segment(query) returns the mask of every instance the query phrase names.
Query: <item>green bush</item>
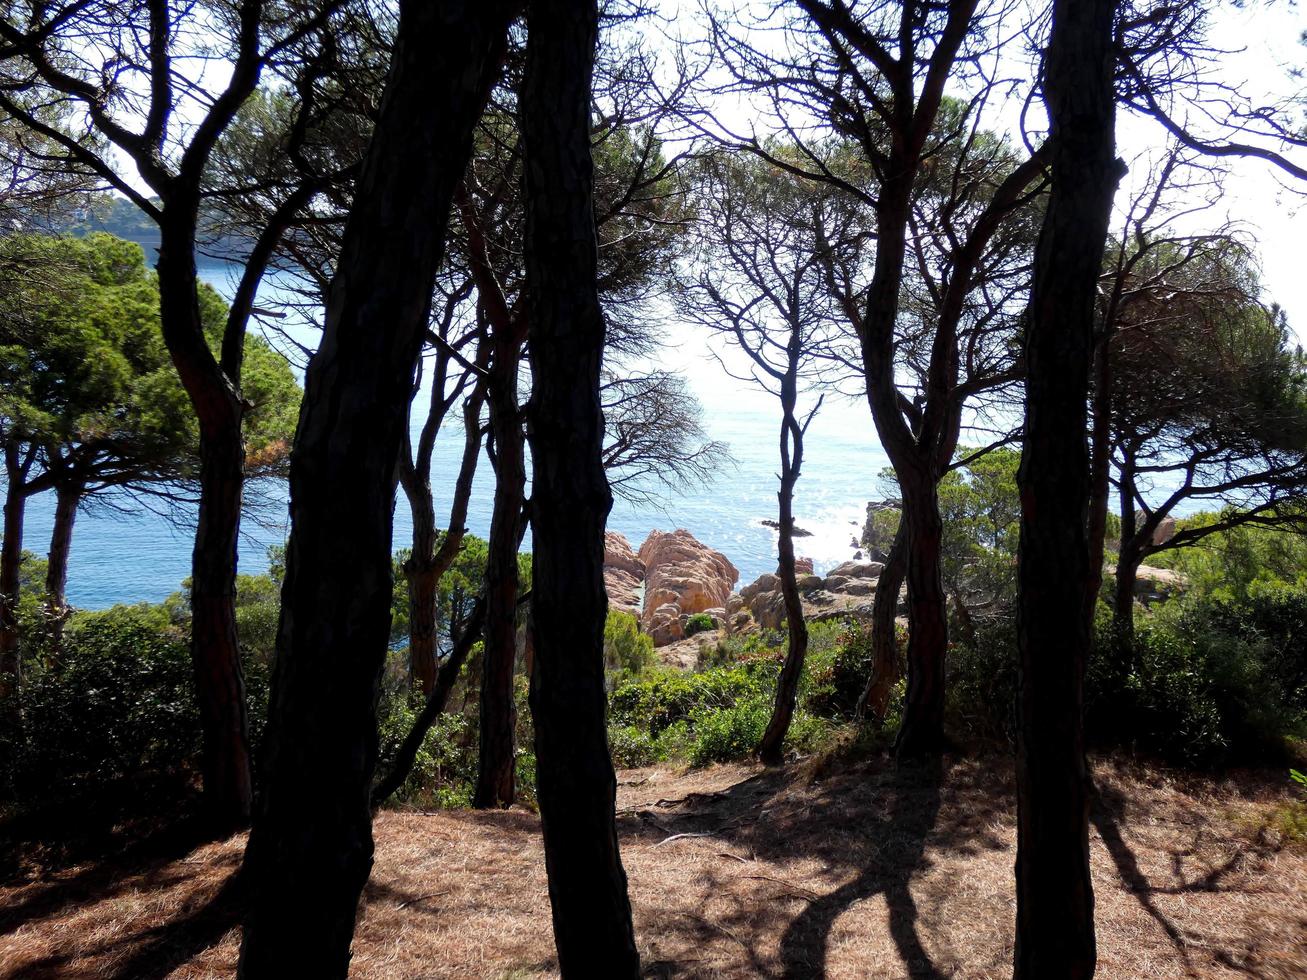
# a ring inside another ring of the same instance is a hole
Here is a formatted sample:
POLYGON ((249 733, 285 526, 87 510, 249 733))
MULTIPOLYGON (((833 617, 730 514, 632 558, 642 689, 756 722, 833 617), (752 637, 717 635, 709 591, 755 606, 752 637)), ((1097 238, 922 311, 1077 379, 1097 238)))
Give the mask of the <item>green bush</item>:
POLYGON ((769 720, 769 706, 760 700, 751 698, 728 707, 699 711, 691 721, 695 736, 690 756, 691 764, 698 765, 747 757, 756 749, 769 720))
POLYGON ((638 621, 634 615, 619 611, 609 611, 604 630, 604 657, 606 670, 611 682, 638 676, 658 663, 652 638, 640 631, 638 621))
POLYGON ((615 768, 636 768, 650 765, 665 760, 666 756, 659 739, 653 736, 646 730, 634 725, 610 726, 608 734, 610 752, 615 768))
MULTIPOLYGON (((436 719, 419 749, 409 776, 388 802, 431 808, 465 807, 470 805, 476 772, 476 743, 469 718, 460 713, 446 712, 436 719)), ((420 696, 382 698, 378 721, 379 749, 378 773, 389 772, 396 752, 411 728, 422 705, 420 696)))
POLYGON ((140 605, 75 615, 67 625, 59 661, 31 668, 18 695, 18 722, 10 722, 0 736, 7 788, 18 796, 37 795, 48 800, 153 782, 162 777, 186 777, 193 769, 199 748, 199 718, 193 695, 193 674, 186 633, 173 624, 162 606, 140 605))
POLYGON ((844 622, 815 624, 810 630, 810 647, 806 670, 806 688, 801 701, 809 712, 822 717, 850 719, 854 717, 869 679, 872 666, 872 634, 869 626, 853 619, 844 622))
POLYGON ((689 617, 684 630, 686 638, 700 633, 716 630, 717 626, 713 618, 705 613, 697 613, 689 617))
POLYGON ((742 701, 764 697, 774 685, 779 665, 763 660, 751 660, 698 673, 687 673, 669 668, 650 671, 644 677, 621 684, 610 696, 610 719, 616 726, 633 725, 646 730, 655 738, 675 722, 685 721, 705 709, 729 708, 742 701))
POLYGON ((1015 739, 1015 715, 1017 684, 1017 653, 1015 623, 1011 617, 1003 616, 976 623, 975 645, 956 644, 949 647, 947 664, 947 716, 952 726, 971 737, 1015 739))

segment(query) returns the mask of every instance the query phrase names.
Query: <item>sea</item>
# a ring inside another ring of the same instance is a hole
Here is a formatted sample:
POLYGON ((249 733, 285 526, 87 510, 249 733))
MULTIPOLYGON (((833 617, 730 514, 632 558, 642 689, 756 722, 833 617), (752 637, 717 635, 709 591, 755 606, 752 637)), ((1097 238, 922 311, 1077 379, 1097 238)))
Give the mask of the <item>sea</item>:
MULTIPOLYGON (((776 568, 777 534, 763 522, 777 519, 780 423, 779 402, 750 381, 741 356, 687 324, 677 322, 670 312, 657 329, 664 345, 650 360, 682 375, 701 406, 707 436, 727 445, 732 462, 720 466, 707 482, 678 491, 660 491, 653 502, 616 499, 607 524, 638 548, 651 531, 682 528, 732 561, 743 585, 776 568)), ((100 504, 92 500, 78 516, 69 560, 68 597, 73 606, 94 611, 122 603, 159 602, 178 589, 189 572, 194 510, 181 507, 169 510, 118 500, 100 504)), ((812 558, 818 573, 855 556, 867 502, 885 496, 883 474, 889 463, 876 437, 866 400, 828 393, 807 433, 802 470, 795 497, 795 526, 809 533, 796 541, 797 554, 812 558)), ((269 546, 284 544, 289 534, 285 485, 261 486, 247 505, 239 551, 239 571, 252 575, 267 571, 269 546)), ((434 453, 433 476, 437 515, 447 514, 462 447, 462 433, 456 417, 441 433, 434 453)), ((51 494, 29 500, 24 530, 24 549, 42 556, 47 550, 55 503, 51 494)), ((483 537, 489 532, 494 480, 488 462, 482 459, 469 508, 468 530, 483 537)), ((229 298, 241 269, 232 263, 209 259, 200 263, 199 276, 229 298)), ((393 546, 397 550, 409 544, 411 520, 402 493, 395 511, 393 546)), ((276 310, 283 285, 273 276, 260 292, 258 307, 276 310)), ((268 339, 285 350, 285 341, 274 335, 268 339)), ((295 339, 312 344, 311 335, 303 333, 295 339)))

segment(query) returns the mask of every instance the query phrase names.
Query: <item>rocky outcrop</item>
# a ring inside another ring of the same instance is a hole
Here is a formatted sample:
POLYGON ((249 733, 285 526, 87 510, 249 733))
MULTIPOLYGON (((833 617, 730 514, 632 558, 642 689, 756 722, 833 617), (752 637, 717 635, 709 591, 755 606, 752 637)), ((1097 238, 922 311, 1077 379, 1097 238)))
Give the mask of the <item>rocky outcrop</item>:
POLYGON ((1152 545, 1157 546, 1165 544, 1171 540, 1175 535, 1177 527, 1175 518, 1169 516, 1162 519, 1154 530, 1152 537, 1152 545))
POLYGON ((1146 604, 1167 599, 1187 589, 1189 580, 1183 573, 1173 570, 1141 565, 1136 569, 1135 596, 1146 604))
POLYGON ((644 584, 645 566, 624 536, 617 532, 605 531, 604 577, 610 608, 640 616, 641 612, 640 592, 644 584))
POLYGON ((860 538, 851 542, 852 547, 866 550, 875 560, 886 561, 898 522, 899 504, 893 501, 872 501, 867 503, 865 520, 860 538))
POLYGON ((644 565, 644 598, 641 625, 653 639, 657 647, 685 638, 685 622, 693 615, 703 613, 725 617, 725 606, 739 574, 734 565, 722 554, 702 544, 687 531, 679 529, 671 532, 653 531, 639 549, 638 558, 644 565))
MULTIPOLYGON (((811 621, 850 616, 870 618, 878 578, 883 566, 880 562, 850 561, 835 567, 828 575, 802 574, 797 578, 806 620, 811 621)), ((746 632, 754 628, 781 629, 786 616, 780 578, 773 574, 765 574, 730 597, 726 606, 725 626, 728 632, 746 632)))

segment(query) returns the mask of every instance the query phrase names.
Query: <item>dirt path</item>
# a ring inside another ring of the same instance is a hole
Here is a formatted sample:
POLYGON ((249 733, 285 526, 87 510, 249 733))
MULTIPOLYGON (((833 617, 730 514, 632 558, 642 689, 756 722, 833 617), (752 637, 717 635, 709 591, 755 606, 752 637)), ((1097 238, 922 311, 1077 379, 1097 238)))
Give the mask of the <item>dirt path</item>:
MULTIPOLYGON (((619 808, 623 848, 647 976, 699 978, 1010 977, 1014 834, 1009 766, 1001 759, 951 761, 943 773, 898 773, 878 760, 823 779, 812 763, 783 774, 737 765, 685 773, 654 769, 620 773, 619 808)), ((1269 793, 1228 781, 1223 784, 1100 763, 1092 839, 1101 978, 1200 977, 1307 978, 1307 853, 1276 848, 1274 836, 1257 830, 1273 800, 1269 793)), ((502 813, 382 814, 377 823, 377 861, 360 920, 352 976, 363 978, 522 978, 555 976, 537 817, 522 810, 502 813)), ((75 867, 48 881, 0 888, 0 977, 192 978, 234 975, 238 905, 228 878, 239 862, 242 838, 143 865, 75 867)))

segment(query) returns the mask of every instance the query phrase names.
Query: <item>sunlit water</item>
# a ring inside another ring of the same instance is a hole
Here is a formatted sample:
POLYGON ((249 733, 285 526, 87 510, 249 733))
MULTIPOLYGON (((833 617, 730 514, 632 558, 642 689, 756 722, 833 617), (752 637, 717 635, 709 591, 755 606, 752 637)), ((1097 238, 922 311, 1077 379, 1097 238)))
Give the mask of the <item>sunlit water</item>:
MULTIPOLYGON (((736 465, 724 467, 711 484, 676 495, 665 495, 655 507, 638 507, 616 500, 608 526, 625 535, 636 549, 652 529, 686 528, 707 545, 720 550, 739 568, 743 584, 776 567, 776 533, 760 522, 776 518, 779 408, 773 398, 727 376, 697 336, 675 325, 668 328, 670 346, 658 357, 663 365, 685 374, 703 407, 708 436, 728 444, 736 465)), ((796 523, 813 534, 797 541, 798 554, 813 558, 819 571, 853 556, 867 501, 880 496, 878 474, 888 464, 876 438, 865 402, 828 401, 809 429, 803 473, 796 494, 796 523)), ((78 518, 69 564, 68 593, 73 605, 94 610, 118 603, 162 600, 189 574, 191 536, 189 528, 139 508, 129 516, 92 504, 78 518)), ((284 542, 288 532, 283 489, 275 490, 280 499, 262 507, 257 522, 246 517, 239 559, 241 572, 257 573, 267 569, 267 546, 284 542)), ((433 468, 438 514, 446 514, 463 442, 457 425, 450 425, 438 443, 433 468)), ((54 500, 46 494, 29 501, 24 546, 39 555, 47 550, 54 500)), ((489 528, 493 487, 489 464, 483 458, 469 509, 469 531, 484 536, 489 528)), ((201 276, 225 294, 231 295, 231 266, 212 262, 201 267, 201 276)), ((407 546, 412 523, 401 493, 395 516, 394 548, 407 546)))

